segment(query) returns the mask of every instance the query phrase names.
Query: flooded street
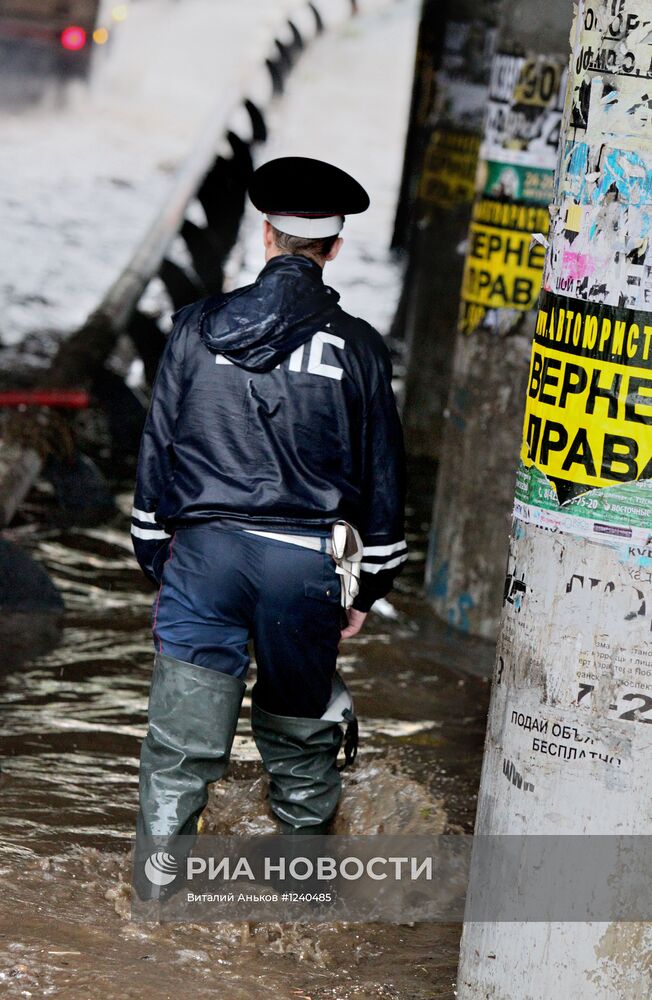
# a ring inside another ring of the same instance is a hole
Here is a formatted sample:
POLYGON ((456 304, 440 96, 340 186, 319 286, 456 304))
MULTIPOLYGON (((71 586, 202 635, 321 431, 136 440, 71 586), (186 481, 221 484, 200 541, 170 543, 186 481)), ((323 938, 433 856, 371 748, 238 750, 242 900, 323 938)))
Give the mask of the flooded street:
MULTIPOLYGON (((130 852, 136 814, 139 746, 144 734, 152 658, 149 617, 154 594, 135 563, 128 531, 133 477, 120 481, 115 519, 96 528, 56 528, 52 494, 41 482, 6 535, 45 565, 66 601, 63 617, 5 615, 0 631, 4 654, 0 672, 1 733, 0 738, 0 997, 55 997, 67 1000, 171 1000, 180 997, 280 1000, 452 1000, 461 926, 438 924, 144 924, 130 921, 130 852)), ((472 832, 493 650, 486 644, 467 640, 438 623, 420 594, 435 472, 422 466, 412 470, 409 527, 410 561, 382 613, 371 613, 363 634, 343 646, 339 666, 354 696, 361 727, 361 749, 354 767, 344 773, 344 793, 333 832, 354 834, 472 832)), ((343 304, 387 330, 399 291, 401 271, 388 255, 412 65, 416 4, 403 3, 319 41, 302 63, 271 123, 272 138, 261 158, 292 152, 332 157, 368 180, 373 207, 360 227, 345 233, 348 252, 327 277, 343 293, 343 304), (317 100, 344 108, 350 93, 349 112, 339 124, 313 113, 317 100), (389 72, 379 86, 372 53, 402 75, 401 94, 389 72)), ((207 834, 257 834, 275 829, 266 808, 264 774, 250 733, 250 693, 256 676, 252 665, 228 777, 214 787, 203 819, 207 834)), ((259 266, 259 217, 249 211, 230 272, 232 283, 244 283, 259 266)))
MULTIPOLYGON (((138 744, 143 735, 152 656, 147 623, 152 594, 132 559, 126 513, 131 500, 126 490, 119 498, 123 513, 110 525, 64 532, 26 525, 10 533, 45 563, 67 599, 59 645, 30 659, 29 644, 53 641, 53 625, 27 617, 5 624, 8 653, 0 683, 3 722, 0 826, 2 893, 0 905, 0 995, 10 997, 51 996, 81 1000, 129 997, 157 1000, 192 994, 242 1000, 275 996, 341 1000, 378 997, 412 1000, 452 997, 460 926, 212 924, 147 925, 130 923, 129 854, 136 808, 138 744)), ((361 719, 362 745, 356 766, 345 774, 345 791, 335 829, 339 833, 471 831, 489 683, 461 670, 483 671, 491 662, 491 649, 464 642, 437 625, 418 595, 424 541, 421 529, 428 512, 423 475, 414 475, 413 486, 422 503, 411 509, 412 560, 392 598, 396 619, 372 615, 366 632, 344 648, 340 666, 353 692, 361 719)), ((207 832, 256 833, 274 828, 265 808, 262 771, 251 738, 246 697, 228 779, 216 787, 207 811, 207 832)), ((32 495, 32 515, 48 502, 32 495)), ((248 677, 248 694, 255 678, 255 667, 248 677)))
POLYGON ((642 2, 601 2, 572 5, 519 0, 458 5, 427 0, 61 0, 0 4, 0 166, 6 251, 0 261, 0 1000, 652 1000, 652 907, 646 837, 652 825, 652 545, 652 243, 652 17, 642 2))

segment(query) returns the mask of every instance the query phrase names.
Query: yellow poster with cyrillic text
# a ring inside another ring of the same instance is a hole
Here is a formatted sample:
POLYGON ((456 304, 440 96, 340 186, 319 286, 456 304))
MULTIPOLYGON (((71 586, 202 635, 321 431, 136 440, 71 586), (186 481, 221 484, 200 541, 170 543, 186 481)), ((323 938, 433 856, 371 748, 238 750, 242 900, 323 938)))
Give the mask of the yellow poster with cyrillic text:
POLYGON ((545 292, 541 297, 530 364, 521 458, 526 466, 534 465, 556 484, 565 483, 590 489, 652 477, 652 316, 647 313, 590 303, 545 292))

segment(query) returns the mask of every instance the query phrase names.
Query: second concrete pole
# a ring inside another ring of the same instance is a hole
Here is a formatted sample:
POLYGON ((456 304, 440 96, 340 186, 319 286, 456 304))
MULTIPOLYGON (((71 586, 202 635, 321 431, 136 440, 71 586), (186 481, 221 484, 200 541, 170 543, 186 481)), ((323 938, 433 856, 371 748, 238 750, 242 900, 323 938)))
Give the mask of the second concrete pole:
POLYGON ((407 449, 414 456, 437 458, 442 416, 447 396, 463 260, 459 247, 466 234, 474 192, 474 181, 490 67, 501 0, 461 0, 441 7, 439 15, 443 42, 433 89, 434 99, 425 125, 428 135, 417 187, 406 280, 403 314, 407 357, 403 419, 407 449))
POLYGON ((491 639, 497 635, 529 357, 542 274, 565 84, 571 0, 506 0, 492 67, 484 128, 462 284, 462 300, 442 447, 427 572, 427 589, 440 616, 456 628, 491 639))

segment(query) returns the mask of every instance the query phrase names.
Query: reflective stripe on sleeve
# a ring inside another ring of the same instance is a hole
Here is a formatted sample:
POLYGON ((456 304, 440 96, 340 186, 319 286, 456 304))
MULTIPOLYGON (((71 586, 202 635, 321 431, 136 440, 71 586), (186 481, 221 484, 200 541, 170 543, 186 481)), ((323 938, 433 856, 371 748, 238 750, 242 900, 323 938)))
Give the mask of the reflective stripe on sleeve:
POLYGON ((381 571, 387 570, 399 565, 408 559, 408 555, 406 550, 404 553, 397 557, 389 560, 383 563, 368 563, 363 561, 361 564, 361 570, 368 573, 375 574, 381 571))
POLYGON ((158 528, 154 529, 140 528, 136 526, 131 526, 131 533, 134 537, 145 540, 150 540, 170 538, 172 536, 163 530, 158 528))
POLYGON ((134 506, 131 512, 131 517, 139 521, 149 523, 156 523, 155 514, 154 512, 148 512, 139 509, 134 506))
POLYGON ((405 538, 399 542, 387 545, 382 545, 364 546, 364 550, 363 553, 364 557, 389 555, 403 549, 407 549, 405 538))

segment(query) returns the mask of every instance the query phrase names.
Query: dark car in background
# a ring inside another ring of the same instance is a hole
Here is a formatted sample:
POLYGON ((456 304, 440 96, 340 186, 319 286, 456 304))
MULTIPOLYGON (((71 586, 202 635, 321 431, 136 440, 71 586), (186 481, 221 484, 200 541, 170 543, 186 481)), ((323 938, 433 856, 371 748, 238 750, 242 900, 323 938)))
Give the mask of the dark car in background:
POLYGON ((103 0, 0 0, 0 98, 4 102, 28 101, 39 97, 49 84, 76 78, 88 78, 97 51, 110 43, 112 34, 118 24, 127 17, 128 4, 103 0))

